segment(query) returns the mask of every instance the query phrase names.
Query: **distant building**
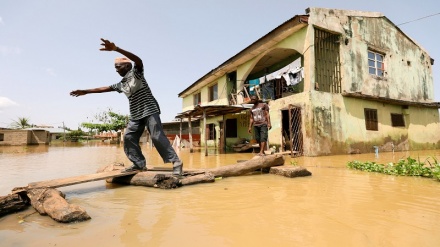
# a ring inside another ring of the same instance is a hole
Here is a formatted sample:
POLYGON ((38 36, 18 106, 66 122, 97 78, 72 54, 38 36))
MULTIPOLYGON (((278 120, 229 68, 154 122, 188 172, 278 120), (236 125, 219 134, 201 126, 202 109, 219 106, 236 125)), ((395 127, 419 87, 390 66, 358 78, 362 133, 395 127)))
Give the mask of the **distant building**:
POLYGON ((56 140, 64 138, 64 136, 71 132, 62 128, 55 128, 51 126, 37 126, 35 127, 29 128, 27 129, 34 130, 45 130, 49 132, 50 134, 50 140, 56 140))
MULTIPOLYGON (((183 142, 189 142, 189 126, 188 121, 182 121, 182 123, 179 121, 173 121, 171 122, 163 122, 162 125, 164 132, 170 143, 174 143, 173 142, 177 135, 183 142), (182 126, 182 132, 181 128, 182 126)), ((200 134, 199 121, 192 121, 192 139, 195 147, 196 146, 200 145, 200 134)), ((140 139, 140 143, 149 143, 150 137, 146 127, 140 139)), ((122 137, 124 134, 122 132, 122 137)))
POLYGON ((49 144, 51 139, 49 131, 40 129, 31 130, 29 129, 0 129, 0 146, 17 145, 30 145, 49 144))
MULTIPOLYGON (((188 121, 182 121, 182 123, 179 121, 174 121, 170 122, 166 122, 162 123, 163 129, 167 137, 170 141, 171 142, 173 142, 177 135, 181 140, 182 141, 189 141, 189 126, 188 121)), ((192 131, 192 140, 195 146, 201 145, 200 144, 200 123, 197 119, 197 121, 192 121, 191 125, 192 131)))

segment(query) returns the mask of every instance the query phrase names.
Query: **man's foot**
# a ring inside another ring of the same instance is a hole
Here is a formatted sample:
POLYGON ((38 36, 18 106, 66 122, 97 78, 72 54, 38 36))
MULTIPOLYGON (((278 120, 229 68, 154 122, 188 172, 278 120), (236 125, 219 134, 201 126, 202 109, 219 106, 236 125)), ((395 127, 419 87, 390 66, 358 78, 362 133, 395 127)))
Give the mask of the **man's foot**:
POLYGON ((138 166, 133 164, 133 165, 129 167, 122 170, 121 172, 126 172, 141 171, 147 171, 147 168, 145 167, 138 167, 138 166))
POLYGON ((179 161, 174 162, 173 165, 173 170, 172 175, 179 176, 183 174, 183 162, 179 160, 179 161))

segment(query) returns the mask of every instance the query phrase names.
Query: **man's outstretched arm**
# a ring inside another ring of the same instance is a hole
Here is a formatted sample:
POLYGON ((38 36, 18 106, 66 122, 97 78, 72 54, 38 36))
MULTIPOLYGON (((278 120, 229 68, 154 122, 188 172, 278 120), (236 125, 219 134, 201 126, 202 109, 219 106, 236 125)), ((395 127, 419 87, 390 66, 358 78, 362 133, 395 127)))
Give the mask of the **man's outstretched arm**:
POLYGON ((118 52, 123 55, 127 57, 128 59, 132 60, 139 69, 143 70, 143 63, 141 59, 136 55, 117 46, 112 42, 111 42, 108 40, 101 38, 102 42, 104 42, 100 44, 104 47, 100 48, 101 51, 114 51, 118 52))
POLYGON ((107 86, 103 87, 90 89, 80 90, 75 90, 70 92, 70 95, 76 97, 92 93, 102 93, 106 92, 115 91, 113 88, 107 86))

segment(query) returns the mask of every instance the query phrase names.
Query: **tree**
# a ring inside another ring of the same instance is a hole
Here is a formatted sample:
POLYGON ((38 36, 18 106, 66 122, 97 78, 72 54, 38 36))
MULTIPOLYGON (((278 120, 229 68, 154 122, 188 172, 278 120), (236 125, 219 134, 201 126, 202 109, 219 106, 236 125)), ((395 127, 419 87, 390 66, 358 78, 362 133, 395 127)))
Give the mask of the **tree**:
POLYGON ((12 128, 17 129, 24 129, 31 126, 29 118, 23 117, 18 117, 18 119, 13 121, 11 125, 12 128))
POLYGON ((67 135, 69 140, 70 139, 72 141, 78 141, 82 137, 86 135, 86 133, 85 133, 80 129, 76 130, 74 130, 70 131, 67 135))
POLYGON ((121 130, 125 128, 128 122, 128 115, 124 115, 118 114, 114 112, 109 108, 107 111, 102 112, 95 115, 96 116, 93 117, 101 123, 89 123, 85 122, 81 123, 81 126, 87 128, 91 130, 95 130, 99 132, 108 131, 116 131, 121 130))

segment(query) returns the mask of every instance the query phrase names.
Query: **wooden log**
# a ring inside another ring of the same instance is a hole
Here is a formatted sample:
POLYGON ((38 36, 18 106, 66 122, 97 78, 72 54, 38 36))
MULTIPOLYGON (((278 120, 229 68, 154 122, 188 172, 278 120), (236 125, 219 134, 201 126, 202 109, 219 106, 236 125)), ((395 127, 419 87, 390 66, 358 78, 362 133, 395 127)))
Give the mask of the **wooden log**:
POLYGON ((313 174, 305 168, 300 166, 279 166, 277 167, 271 167, 269 173, 272 174, 279 175, 291 178, 297 177, 310 176, 313 174))
POLYGON ((210 172, 204 172, 204 173, 191 176, 187 176, 181 179, 181 182, 182 186, 186 185, 190 185, 200 183, 204 183, 215 182, 215 178, 213 174, 210 172))
MULTIPOLYGON (((130 184, 128 185, 142 186, 166 189, 170 189, 177 188, 184 185, 188 185, 197 183, 201 183, 214 182, 215 180, 214 176, 210 173, 208 173, 202 170, 198 170, 190 171, 186 170, 182 176, 177 177, 171 175, 172 168, 162 167, 154 167, 145 172, 140 172, 132 176, 129 176, 110 178, 105 181, 109 183, 130 184)), ((100 168, 97 172, 109 172, 124 169, 124 166, 120 164, 112 164, 100 168)))
POLYGON ((70 204, 65 200, 65 196, 62 192, 55 189, 49 188, 42 189, 36 189, 28 190, 27 195, 29 196, 31 204, 41 215, 47 215, 56 221, 64 223, 75 222, 83 221, 91 219, 91 218, 84 209, 74 204, 70 204))
POLYGON ((167 173, 151 171, 141 172, 131 177, 119 177, 111 179, 110 183, 130 184, 130 185, 151 187, 165 189, 172 189, 180 187, 184 185, 188 185, 192 184, 201 183, 214 182, 215 180, 214 176, 208 172, 200 172, 192 174, 187 173, 182 176, 177 177, 172 175, 171 173, 167 173))
POLYGON ((11 194, 9 195, 0 197, 0 217, 8 214, 20 211, 27 208, 29 205, 29 200, 27 197, 23 196, 20 194, 11 194))
MULTIPOLYGON (((236 164, 224 166, 217 168, 205 170, 184 171, 183 175, 178 177, 172 175, 171 171, 154 171, 153 169, 145 172, 140 172, 132 176, 116 177, 106 180, 107 182, 112 183, 126 184, 167 189, 177 188, 182 186, 200 183, 214 182, 216 177, 227 177, 244 175, 259 169, 268 169, 274 166, 279 166, 284 164, 284 157, 281 155, 269 155, 265 156, 257 156, 250 160, 240 161, 236 164)), ((98 172, 109 172, 118 170, 124 168, 118 165, 110 165, 99 169, 98 172)))
POLYGON ((212 173, 216 177, 227 177, 244 175, 259 169, 269 168, 270 167, 283 165, 285 160, 283 156, 275 154, 276 155, 256 156, 250 160, 231 165, 223 166, 217 168, 206 170, 212 173))

